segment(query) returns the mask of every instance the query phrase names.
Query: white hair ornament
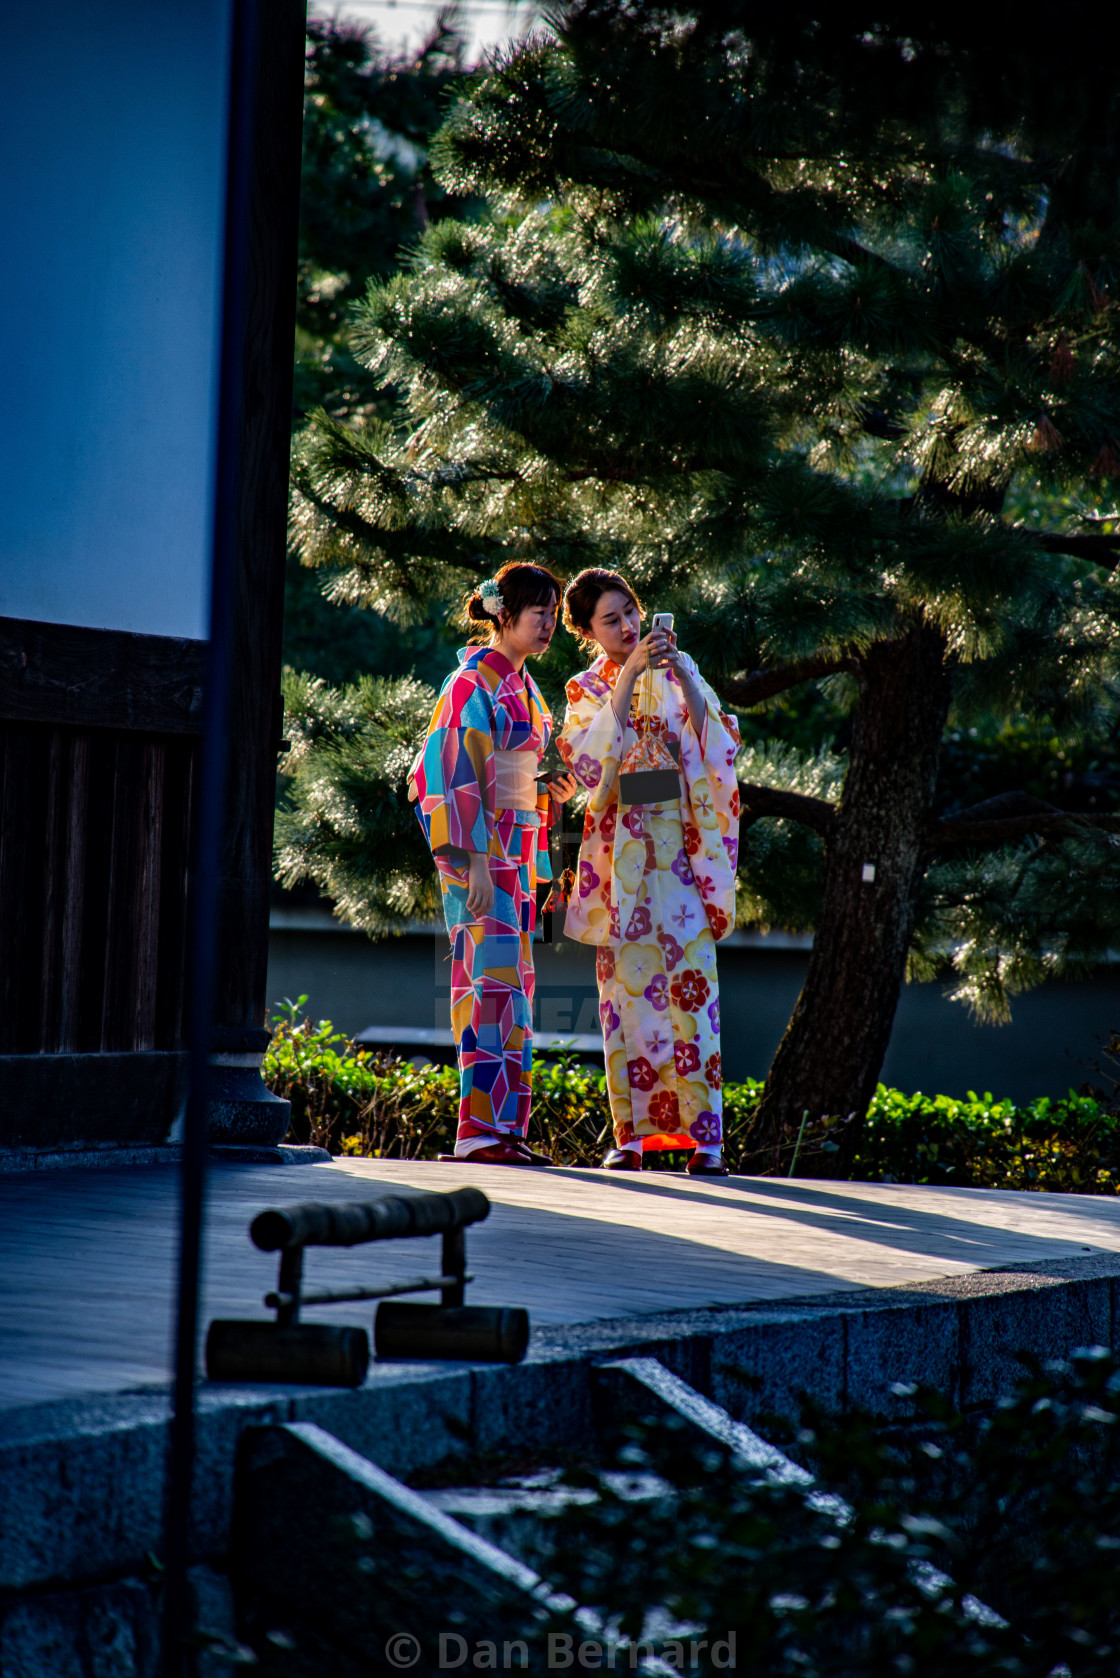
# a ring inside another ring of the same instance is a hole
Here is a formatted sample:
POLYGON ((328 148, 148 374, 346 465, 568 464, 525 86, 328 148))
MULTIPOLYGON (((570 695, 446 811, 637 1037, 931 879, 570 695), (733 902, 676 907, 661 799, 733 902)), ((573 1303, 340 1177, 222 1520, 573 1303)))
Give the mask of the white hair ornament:
POLYGON ((484 609, 488 615, 495 617, 499 616, 505 605, 498 582, 491 577, 482 582, 478 588, 478 594, 484 609))

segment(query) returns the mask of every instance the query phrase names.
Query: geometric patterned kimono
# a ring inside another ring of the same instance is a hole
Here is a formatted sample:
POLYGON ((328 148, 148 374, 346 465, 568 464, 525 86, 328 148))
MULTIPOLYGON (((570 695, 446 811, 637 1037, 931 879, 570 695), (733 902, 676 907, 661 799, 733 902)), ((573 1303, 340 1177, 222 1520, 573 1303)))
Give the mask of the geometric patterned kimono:
POLYGON ((532 752, 535 774, 551 733, 551 716, 529 671, 519 672, 502 653, 487 647, 460 652, 461 667, 445 681, 413 771, 418 813, 439 872, 445 920, 451 943, 451 1021, 460 1070, 459 1142, 478 1137, 520 1136, 526 1134, 531 1100, 532 1015, 534 980, 531 942, 536 918, 535 882, 551 877, 547 831, 547 793, 534 810, 502 810, 495 806, 495 750, 532 752), (492 909, 479 921, 467 911, 467 851, 486 853, 495 890, 492 909))
POLYGON ((649 716, 632 717, 624 732, 610 703, 620 665, 603 654, 566 685, 568 707, 557 747, 566 765, 590 792, 580 854, 578 889, 572 895, 566 918, 566 936, 597 947, 597 973, 607 1078, 616 1146, 718 1148, 722 1141, 722 1085, 715 943, 734 929, 739 800, 734 761, 741 742, 735 719, 721 712, 715 692, 701 682, 708 708, 700 740, 694 732, 678 677, 669 669, 651 672, 656 701, 649 716), (681 802, 619 806, 618 766, 643 733, 654 732, 679 755, 681 802))

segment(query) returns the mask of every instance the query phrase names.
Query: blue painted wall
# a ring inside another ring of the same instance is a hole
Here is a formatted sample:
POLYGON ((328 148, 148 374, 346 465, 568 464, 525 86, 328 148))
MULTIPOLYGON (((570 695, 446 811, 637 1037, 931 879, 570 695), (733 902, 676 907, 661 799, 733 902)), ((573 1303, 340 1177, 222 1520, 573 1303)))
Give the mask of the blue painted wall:
POLYGON ((109 7, 82 0, 21 7, 6 33, 0 117, 0 249, 0 615, 201 638, 206 630, 228 64, 229 0, 117 0, 109 7))

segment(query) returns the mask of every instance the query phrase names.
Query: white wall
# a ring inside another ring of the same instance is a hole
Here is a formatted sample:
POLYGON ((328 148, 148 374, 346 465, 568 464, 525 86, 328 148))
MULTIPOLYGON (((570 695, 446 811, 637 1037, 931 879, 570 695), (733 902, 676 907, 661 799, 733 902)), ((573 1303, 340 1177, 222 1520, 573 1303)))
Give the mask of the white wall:
POLYGON ((177 636, 206 636, 224 176, 229 0, 42 0, 18 7, 4 32, 0 125, 0 615, 177 636))

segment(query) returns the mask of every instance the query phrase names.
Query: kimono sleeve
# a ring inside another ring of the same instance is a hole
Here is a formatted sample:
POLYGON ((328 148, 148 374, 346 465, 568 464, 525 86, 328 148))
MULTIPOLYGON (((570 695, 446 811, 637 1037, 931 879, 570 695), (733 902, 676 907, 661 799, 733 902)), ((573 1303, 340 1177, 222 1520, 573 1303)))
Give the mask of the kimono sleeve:
POLYGON ((557 741, 557 748, 566 766, 591 793, 590 808, 595 809, 610 801, 623 752, 624 733, 612 705, 612 691, 607 683, 601 683, 602 692, 591 692, 581 679, 577 677, 568 682, 566 690, 567 705, 563 727, 557 741))
POLYGON ((718 940, 729 935, 735 925, 735 874, 738 858, 740 800, 734 763, 741 743, 737 719, 721 710, 717 696, 702 678, 700 683, 706 703, 706 715, 699 739, 687 719, 682 728, 681 766, 686 790, 685 835, 694 875, 714 937, 718 940))
POLYGON ((737 719, 729 713, 722 711, 718 697, 708 684, 701 677, 700 684, 706 703, 706 714, 700 748, 703 762, 710 774, 721 782, 735 783, 734 774, 729 775, 741 746, 741 736, 737 719))
POLYGON ((457 851, 487 854, 493 833, 495 804, 494 735, 494 703, 489 689, 468 670, 456 675, 440 698, 414 771, 420 818, 434 856, 457 851))

